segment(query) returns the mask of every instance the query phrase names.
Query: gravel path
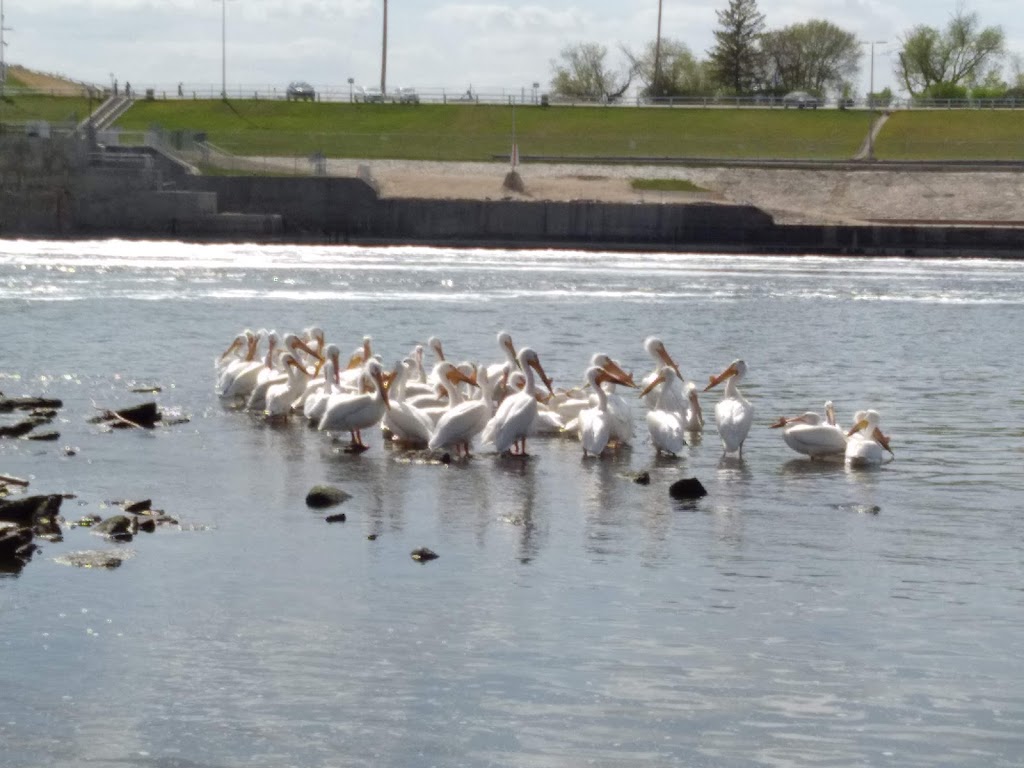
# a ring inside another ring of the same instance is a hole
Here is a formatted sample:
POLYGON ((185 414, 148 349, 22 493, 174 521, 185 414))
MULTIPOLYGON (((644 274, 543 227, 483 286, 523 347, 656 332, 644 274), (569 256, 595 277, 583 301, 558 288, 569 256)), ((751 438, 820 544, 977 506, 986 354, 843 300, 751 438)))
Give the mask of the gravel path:
MULTIPOLYGON (((502 183, 509 168, 506 163, 464 163, 386 160, 327 160, 327 173, 338 176, 355 176, 368 173, 384 197, 408 197, 468 199, 592 200, 639 203, 663 203, 702 200, 752 204, 772 214, 778 223, 951 222, 969 224, 1024 224, 1024 173, 1009 171, 865 171, 601 165, 529 164, 518 167, 526 189, 525 195, 503 189, 502 183), (701 193, 638 192, 630 188, 632 178, 672 178, 688 180, 708 191, 701 193)), ((309 173, 308 167, 296 168, 293 159, 251 158, 252 163, 268 170, 279 169, 309 173)))

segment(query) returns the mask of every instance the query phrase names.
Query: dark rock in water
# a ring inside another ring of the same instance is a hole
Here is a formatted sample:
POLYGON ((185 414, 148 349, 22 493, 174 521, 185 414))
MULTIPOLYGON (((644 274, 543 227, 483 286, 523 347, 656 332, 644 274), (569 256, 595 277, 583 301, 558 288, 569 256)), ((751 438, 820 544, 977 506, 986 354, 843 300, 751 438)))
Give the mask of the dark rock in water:
POLYGON ((4 565, 23 563, 30 559, 36 548, 33 542, 33 532, 30 528, 10 527, 0 531, 0 570, 4 570, 4 565))
POLYGON ((323 485, 316 485, 307 494, 306 501, 307 506, 314 508, 324 508, 334 506, 342 503, 352 498, 350 494, 339 488, 333 486, 323 485))
POLYGON ((440 463, 447 465, 451 464, 452 460, 451 454, 445 451, 439 459, 440 463))
POLYGON ((633 482, 637 484, 644 485, 650 485, 650 476, 647 471, 643 471, 633 476, 633 482))
POLYGON ((11 437, 15 438, 27 435, 37 426, 44 422, 34 418, 30 418, 13 425, 0 427, 0 437, 11 437))
POLYGON ((90 423, 106 423, 113 428, 130 428, 135 427, 154 428, 157 422, 162 420, 162 416, 155 402, 147 402, 139 405, 115 411, 104 411, 103 414, 90 420, 90 423))
POLYGON ((341 522, 345 522, 347 518, 345 513, 337 513, 339 514, 330 515, 325 517, 325 521, 329 523, 341 522))
POLYGON ((137 528, 137 521, 125 515, 114 515, 94 525, 93 531, 111 537, 119 536, 125 534, 131 535, 137 528))
POLYGON ((703 497, 707 495, 707 491, 700 481, 696 478, 684 478, 673 483, 669 489, 669 494, 673 499, 689 500, 703 497))
POLYGON ((149 533, 155 532, 157 526, 157 522, 156 518, 148 517, 137 520, 137 530, 149 533))
POLYGON ((25 397, 7 398, 0 395, 0 412, 9 412, 15 410, 30 410, 39 408, 54 409, 63 407, 62 401, 58 399, 51 399, 39 397, 25 397))
POLYGON ((367 539, 371 541, 375 541, 378 537, 378 534, 369 534, 368 536, 367 534, 367 539))
POLYGON ((26 439, 37 441, 56 441, 60 439, 60 433, 55 431, 28 435, 26 439))
POLYGON ((43 495, 29 496, 11 500, 0 500, 0 520, 7 520, 28 528, 36 525, 41 519, 56 520, 59 516, 59 512, 63 497, 57 494, 43 495))
POLYGON ((411 554, 412 559, 423 562, 436 559, 440 556, 425 546, 412 551, 411 554))
POLYGON ((360 454, 368 450, 369 450, 369 446, 365 445, 353 444, 348 444, 343 448, 342 452, 348 454, 360 454))
POLYGON ((103 520, 99 515, 93 513, 93 514, 84 515, 76 522, 73 524, 79 527, 91 527, 103 520))
POLYGON ((112 569, 120 566, 124 560, 133 556, 133 552, 126 550, 109 550, 103 551, 91 550, 67 553, 55 558, 56 562, 65 565, 89 569, 112 569))
POLYGON ((151 509, 152 501, 151 499, 146 499, 134 502, 125 501, 122 507, 126 512, 135 513, 139 513, 147 511, 151 509))
POLYGON ((875 505, 850 503, 848 504, 836 504, 832 505, 834 509, 842 511, 849 511, 861 514, 865 514, 878 515, 881 511, 881 506, 875 505))
POLYGON ((142 386, 134 388, 130 391, 133 393, 142 394, 154 394, 162 392, 162 387, 158 385, 152 386, 142 386))

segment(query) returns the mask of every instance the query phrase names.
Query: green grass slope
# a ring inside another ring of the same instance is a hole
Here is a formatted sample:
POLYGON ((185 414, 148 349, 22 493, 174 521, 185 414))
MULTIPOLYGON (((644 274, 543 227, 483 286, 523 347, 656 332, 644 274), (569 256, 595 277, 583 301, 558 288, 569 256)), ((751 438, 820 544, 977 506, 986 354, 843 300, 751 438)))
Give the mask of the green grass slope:
POLYGON ((428 105, 291 103, 271 101, 158 101, 137 103, 116 124, 126 130, 145 130, 156 124, 165 129, 203 131, 211 142, 233 153, 245 155, 304 156, 317 152, 333 157, 445 160, 484 160, 511 151, 513 118, 521 155, 571 157, 684 157, 845 159, 854 156, 866 133, 868 122, 865 114, 839 111, 602 108, 580 107, 547 108, 482 105, 428 105))
POLYGON ((928 110, 924 111, 902 111, 893 113, 884 125, 875 142, 875 155, 880 160, 1024 160, 1024 110, 928 110))
POLYGON ((4 99, 0 100, 0 123, 21 123, 26 121, 43 120, 53 123, 77 122, 87 117, 91 108, 96 108, 100 101, 86 98, 37 95, 5 95, 4 99))

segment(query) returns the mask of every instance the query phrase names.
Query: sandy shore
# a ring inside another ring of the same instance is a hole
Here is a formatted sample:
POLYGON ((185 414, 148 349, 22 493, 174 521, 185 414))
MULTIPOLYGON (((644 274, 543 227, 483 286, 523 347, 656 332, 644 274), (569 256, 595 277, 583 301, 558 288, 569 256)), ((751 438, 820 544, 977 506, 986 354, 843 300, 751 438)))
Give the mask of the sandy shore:
MULTIPOLYGON (((715 167, 707 168, 645 166, 529 164, 518 167, 525 186, 525 195, 503 189, 502 183, 509 168, 505 163, 454 163, 384 160, 328 160, 327 171, 330 175, 356 176, 364 165, 384 197, 404 197, 469 199, 597 200, 636 203, 664 203, 703 200, 752 204, 772 214, 778 223, 797 224, 896 222, 943 222, 1024 225, 1024 173, 1008 171, 966 171, 962 172, 802 170, 715 167), (632 178, 684 178, 705 189, 705 193, 637 192, 629 185, 632 178)), ((293 168, 293 162, 268 158, 253 161, 266 168, 293 168)))

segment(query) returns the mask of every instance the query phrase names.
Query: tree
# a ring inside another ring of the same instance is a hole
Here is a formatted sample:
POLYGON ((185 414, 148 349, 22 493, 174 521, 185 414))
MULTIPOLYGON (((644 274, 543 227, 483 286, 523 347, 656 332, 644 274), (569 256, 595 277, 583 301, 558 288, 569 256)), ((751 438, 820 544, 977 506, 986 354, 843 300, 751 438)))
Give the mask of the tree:
POLYGON ((902 48, 898 56, 895 72, 912 96, 947 91, 949 86, 970 88, 986 80, 991 72, 998 67, 1005 52, 1005 36, 1000 26, 981 28, 978 15, 961 9, 953 16, 944 32, 924 25, 919 25, 910 30, 901 41, 902 48))
POLYGON ((778 93, 804 89, 822 96, 828 88, 841 92, 844 85, 858 70, 863 52, 856 36, 825 20, 812 20, 763 34, 761 41, 761 47, 765 69, 764 79, 778 93))
POLYGON ((621 96, 628 88, 631 82, 631 73, 622 74, 611 71, 606 64, 607 50, 604 46, 597 43, 581 43, 565 47, 560 54, 561 63, 553 60, 551 64, 554 75, 552 81, 552 92, 566 97, 597 100, 612 100, 621 96))
POLYGON ((758 11, 756 0, 729 0, 729 6, 723 11, 716 11, 719 27, 714 32, 716 44, 709 52, 709 64, 715 81, 735 95, 744 95, 754 92, 757 86, 760 67, 759 39, 764 29, 764 16, 758 11))
POLYGON ((642 96, 655 97, 700 96, 713 94, 714 88, 708 65, 698 60, 683 42, 672 39, 662 39, 659 46, 656 41, 649 43, 640 56, 623 47, 623 53, 630 62, 633 73, 644 85, 642 96), (659 61, 656 67, 656 56, 659 61))

